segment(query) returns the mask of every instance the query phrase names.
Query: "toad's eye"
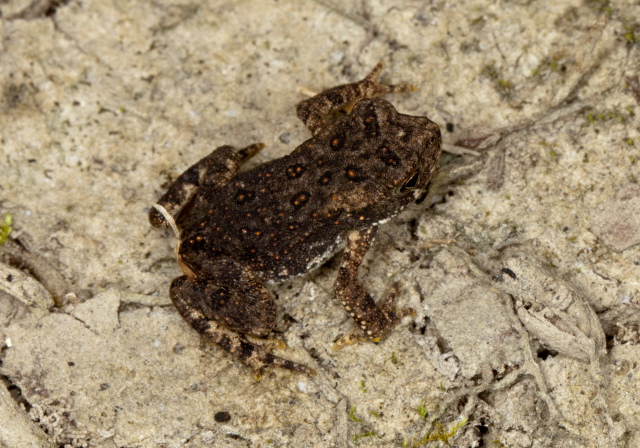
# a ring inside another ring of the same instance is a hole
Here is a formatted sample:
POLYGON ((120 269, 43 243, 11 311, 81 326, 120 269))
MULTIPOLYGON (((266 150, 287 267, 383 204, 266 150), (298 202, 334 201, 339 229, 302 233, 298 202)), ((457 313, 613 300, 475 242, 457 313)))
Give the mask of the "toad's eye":
POLYGON ((400 190, 401 192, 405 192, 413 189, 416 185, 418 181, 419 177, 419 172, 415 172, 411 178, 402 186, 400 190))

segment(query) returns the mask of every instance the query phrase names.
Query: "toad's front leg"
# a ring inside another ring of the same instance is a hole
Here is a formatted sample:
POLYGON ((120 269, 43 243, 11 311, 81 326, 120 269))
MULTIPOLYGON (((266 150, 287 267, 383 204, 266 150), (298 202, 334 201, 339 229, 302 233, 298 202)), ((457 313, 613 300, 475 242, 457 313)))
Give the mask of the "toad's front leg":
POLYGON ((387 333, 398 320, 407 315, 415 315, 415 311, 410 308, 396 310, 393 305, 395 294, 393 293, 378 307, 372 297, 366 290, 358 278, 358 269, 375 236, 377 226, 364 230, 353 231, 348 234, 345 250, 335 285, 335 290, 337 297, 360 329, 361 336, 357 336, 357 331, 340 339, 336 344, 336 348, 349 344, 361 339, 367 339, 377 342, 387 333))
POLYGON ((180 276, 173 281, 170 290, 170 296, 179 313, 192 327, 231 354, 245 362, 255 373, 258 378, 263 367, 274 366, 309 375, 315 375, 315 371, 309 367, 276 356, 270 353, 271 349, 285 345, 277 341, 250 342, 245 335, 266 336, 274 327, 276 315, 275 303, 264 287, 260 279, 248 269, 229 259, 220 258, 211 262, 204 273, 200 277, 180 276))
POLYGON ((336 111, 350 104, 365 98, 372 98, 391 93, 397 93, 415 91, 416 87, 404 84, 396 85, 387 85, 377 82, 377 78, 383 67, 382 63, 378 63, 370 73, 363 79, 357 82, 338 86, 325 90, 310 98, 299 103, 297 107, 297 113, 298 117, 314 135, 327 126, 327 117, 331 112, 336 111))

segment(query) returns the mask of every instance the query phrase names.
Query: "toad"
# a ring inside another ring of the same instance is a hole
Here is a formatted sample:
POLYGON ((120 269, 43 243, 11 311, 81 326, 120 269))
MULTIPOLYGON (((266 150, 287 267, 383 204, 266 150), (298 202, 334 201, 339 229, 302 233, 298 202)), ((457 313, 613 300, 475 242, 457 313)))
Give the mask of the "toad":
MULTIPOLYGON (((378 342, 401 317, 415 313, 410 309, 395 309, 392 295, 377 305, 358 278, 358 269, 374 238, 379 225, 394 217, 406 206, 424 193, 441 154, 441 134, 438 126, 426 117, 399 114, 392 104, 378 97, 385 94, 415 90, 409 85, 386 85, 376 82, 383 65, 378 64, 370 74, 359 82, 342 85, 324 91, 298 104, 297 115, 313 135, 288 155, 262 164, 246 172, 238 172, 241 165, 265 146, 259 143, 240 149, 229 146, 221 146, 189 168, 175 180, 158 202, 175 221, 181 232, 177 258, 184 274, 172 281, 169 295, 180 314, 195 330, 247 364, 259 377, 262 367, 273 366, 311 375, 316 373, 307 366, 273 355, 271 350, 284 344, 274 340, 247 338, 247 335, 263 338, 271 332, 276 322, 276 305, 265 285, 284 281, 314 270, 338 252, 344 249, 335 284, 335 296, 355 322, 354 334, 343 337, 339 345, 363 339, 378 342), (350 112, 341 115, 337 112, 350 107, 350 112)), ((167 221, 157 209, 152 209, 148 218, 153 226, 166 227, 167 221)))

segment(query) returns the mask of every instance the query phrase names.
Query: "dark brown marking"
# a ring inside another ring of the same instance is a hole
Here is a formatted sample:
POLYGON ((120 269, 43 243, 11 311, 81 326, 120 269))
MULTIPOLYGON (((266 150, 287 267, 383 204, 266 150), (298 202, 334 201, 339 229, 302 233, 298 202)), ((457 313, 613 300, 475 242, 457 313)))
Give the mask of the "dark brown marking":
POLYGON ((247 342, 242 341, 240 344, 239 350, 238 354, 241 359, 245 360, 251 357, 253 354, 255 350, 255 346, 247 342))
POLYGON ((294 208, 298 209, 302 207, 307 204, 311 195, 310 193, 305 191, 300 191, 302 192, 299 192, 291 198, 291 203, 294 207, 294 208))
POLYGON ((321 177, 319 178, 318 183, 318 184, 322 186, 327 185, 331 182, 332 176, 333 175, 332 172, 328 171, 324 173, 323 173, 321 177))
POLYGON ((395 152, 390 149, 386 146, 381 146, 378 150, 378 155, 379 159, 383 161, 387 166, 399 166, 401 163, 401 159, 397 156, 395 152))
POLYGON ((379 133, 379 126, 377 118, 375 114, 370 114, 365 117, 364 122, 365 131, 368 136, 376 137, 379 133))
POLYGON ((253 191, 244 189, 239 189, 236 193, 234 197, 235 202, 239 205, 243 205, 247 203, 252 201, 255 197, 255 195, 253 191))
POLYGON ((341 92, 340 91, 332 89, 326 92, 325 92, 327 100, 334 106, 337 106, 343 104, 345 100, 341 92))
POLYGON ((348 180, 352 181, 357 183, 365 181, 367 178, 365 174, 363 173, 361 169, 353 165, 350 165, 345 168, 345 174, 348 180))
POLYGON ((346 139, 344 136, 340 135, 335 135, 330 138, 329 143, 332 150, 337 151, 341 150, 344 147, 346 139))
POLYGON ((286 170, 286 172, 287 176, 291 179, 296 179, 301 177, 302 175, 306 170, 304 166, 300 164, 296 164, 296 165, 289 166, 286 170))

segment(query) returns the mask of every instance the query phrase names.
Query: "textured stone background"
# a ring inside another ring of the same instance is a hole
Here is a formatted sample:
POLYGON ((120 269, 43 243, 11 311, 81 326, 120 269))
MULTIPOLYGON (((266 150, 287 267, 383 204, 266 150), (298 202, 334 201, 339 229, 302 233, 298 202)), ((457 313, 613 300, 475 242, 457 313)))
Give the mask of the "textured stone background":
POLYGON ((436 436, 458 426, 448 443, 462 447, 640 447, 640 188, 640 92, 639 75, 640 5, 637 1, 577 0, 556 2, 332 1, 18 1, 0 3, 0 215, 12 214, 15 244, 4 245, 0 297, 0 373, 9 392, 0 393, 0 446, 145 447, 336 447, 441 446, 436 436), (279 354, 317 369, 314 379, 271 369, 257 382, 245 366, 205 342, 181 320, 168 299, 168 284, 180 272, 173 257, 174 238, 147 225, 148 206, 180 172, 219 145, 267 144, 252 165, 288 153, 310 135, 294 114, 301 88, 316 90, 361 78, 379 61, 385 62, 384 81, 414 83, 419 91, 388 98, 404 113, 427 115, 441 126, 447 151, 429 197, 383 227, 362 271, 367 287, 381 297, 394 280, 401 283, 398 304, 419 310, 380 344, 361 344, 335 351, 331 343, 353 326, 332 294, 337 263, 273 289, 280 313, 276 336, 289 344, 279 354), (494 279, 503 267, 519 265, 515 285, 494 279), (33 278, 8 265, 25 256, 33 278), (543 297, 525 288, 524 277, 549 293, 543 297), (228 412, 229 421, 216 421, 219 412, 228 412), (36 425, 54 440, 51 445, 36 425))

